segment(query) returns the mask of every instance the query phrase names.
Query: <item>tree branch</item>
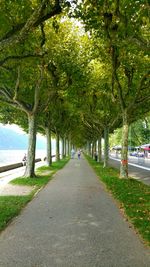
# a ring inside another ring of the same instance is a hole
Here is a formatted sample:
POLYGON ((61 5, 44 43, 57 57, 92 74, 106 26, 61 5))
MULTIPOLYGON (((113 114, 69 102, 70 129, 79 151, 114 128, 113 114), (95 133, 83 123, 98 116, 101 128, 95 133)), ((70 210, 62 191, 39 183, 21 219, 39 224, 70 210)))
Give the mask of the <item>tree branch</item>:
POLYGON ((150 96, 144 96, 146 97, 141 98, 135 102, 135 105, 137 105, 145 103, 145 101, 150 99, 150 96))
POLYGON ((36 22, 35 24, 34 22, 34 27, 36 27, 42 23, 43 22, 56 15, 61 13, 62 10, 60 4, 60 0, 55 0, 55 4, 52 8, 51 6, 51 10, 44 15, 38 18, 36 22))
POLYGON ((4 97, 4 101, 12 105, 13 106, 17 107, 22 110, 23 110, 27 115, 30 111, 26 104, 23 102, 16 99, 14 100, 12 95, 9 91, 12 91, 10 90, 8 91, 8 88, 4 87, 1 87, 0 90, 0 94, 4 97))
POLYGON ((11 94, 7 89, 6 87, 1 87, 0 90, 0 94, 4 96, 7 100, 12 101, 13 101, 13 98, 11 94))
POLYGON ((111 86, 111 90, 112 100, 114 103, 115 99, 116 101, 114 91, 115 80, 114 73, 112 73, 111 86))
POLYGON ((12 59, 19 60, 20 60, 32 57, 34 58, 35 57, 44 58, 42 57, 46 54, 45 53, 43 54, 30 54, 18 56, 9 56, 4 59, 0 61, 0 66, 1 66, 8 61, 12 59))
POLYGON ((40 71, 40 76, 39 80, 38 80, 35 88, 34 101, 34 106, 32 110, 33 115, 37 110, 40 98, 40 95, 41 83, 43 79, 43 76, 44 68, 42 65, 40 71))
POLYGON ((15 92, 15 94, 13 98, 14 101, 17 100, 19 88, 20 78, 20 67, 18 67, 18 74, 17 78, 14 92, 15 92))
POLYGON ((131 107, 132 109, 132 105, 133 107, 135 103, 136 103, 139 96, 140 91, 142 88, 143 84, 148 77, 149 77, 150 73, 150 72, 149 70, 146 74, 145 72, 145 76, 144 74, 140 81, 139 86, 137 89, 136 94, 135 92, 135 96, 133 100, 128 107, 128 111, 131 107))
POLYGON ((150 51, 149 42, 141 38, 138 38, 140 37, 135 35, 133 36, 128 38, 128 41, 133 43, 134 44, 138 45, 138 48, 139 46, 142 50, 146 51, 150 51))
POLYGON ((19 108, 23 111, 28 115, 30 112, 31 114, 31 107, 22 101, 20 100, 15 100, 15 102, 18 106, 18 108, 19 108))
POLYGON ((40 47, 41 45, 41 49, 45 43, 46 39, 46 37, 44 29, 44 25, 42 22, 40 25, 42 37, 41 40, 42 38, 41 43, 40 47))
POLYGON ((121 116, 121 114, 117 114, 119 115, 110 123, 109 128, 111 128, 112 129, 119 120, 119 119, 121 116))
POLYGON ((125 96, 126 98, 129 94, 130 90, 132 86, 134 72, 134 68, 132 67, 130 71, 127 67, 124 67, 125 76, 127 77, 128 84, 128 88, 127 92, 125 96))
MULTIPOLYGON (((3 100, 0 99, 0 103, 2 101, 3 105, 4 104, 8 104, 13 107, 16 108, 18 108, 18 105, 15 103, 5 99, 6 100, 2 99, 3 100)), ((20 108, 19 107, 19 109, 20 109, 20 108)))
POLYGON ((47 66, 48 73, 50 73, 52 80, 54 88, 55 86, 56 88, 59 80, 59 78, 57 72, 57 68, 54 63, 50 61, 47 66))
POLYGON ((117 85, 119 98, 121 107, 122 110, 126 109, 125 108, 125 104, 122 93, 122 88, 119 80, 118 78, 117 71, 118 67, 119 69, 120 63, 118 59, 118 50, 116 46, 114 45, 111 46, 112 54, 112 61, 113 75, 112 73, 113 77, 114 81, 113 80, 112 86, 114 86, 114 82, 116 81, 117 85))
POLYGON ((46 0, 42 0, 41 4, 39 6, 33 13, 28 20, 24 24, 16 25, 11 31, 6 34, 0 42, 0 51, 13 45, 15 45, 25 40, 30 31, 46 20, 61 12, 60 2, 59 0, 55 0, 55 5, 50 7, 50 11, 46 11, 48 10, 48 1, 46 0))
POLYGON ((118 87, 117 85, 119 97, 122 111, 125 109, 125 104, 122 93, 122 88, 120 83, 118 77, 116 70, 115 69, 115 73, 114 76, 115 74, 115 79, 117 83, 118 87))

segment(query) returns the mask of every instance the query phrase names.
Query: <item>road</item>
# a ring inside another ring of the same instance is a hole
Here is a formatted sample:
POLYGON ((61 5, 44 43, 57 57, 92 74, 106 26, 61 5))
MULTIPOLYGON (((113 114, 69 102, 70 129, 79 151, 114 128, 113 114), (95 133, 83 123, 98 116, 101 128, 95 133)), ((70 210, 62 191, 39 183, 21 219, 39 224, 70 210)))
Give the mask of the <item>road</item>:
MULTIPOLYGON (((129 176, 135 178, 133 179, 139 180, 148 185, 150 185, 150 159, 139 158, 133 157, 129 157, 129 165, 128 163, 129 176)), ((111 154, 109 160, 109 165, 115 168, 120 168, 120 158, 118 155, 117 157, 113 154, 111 154)))

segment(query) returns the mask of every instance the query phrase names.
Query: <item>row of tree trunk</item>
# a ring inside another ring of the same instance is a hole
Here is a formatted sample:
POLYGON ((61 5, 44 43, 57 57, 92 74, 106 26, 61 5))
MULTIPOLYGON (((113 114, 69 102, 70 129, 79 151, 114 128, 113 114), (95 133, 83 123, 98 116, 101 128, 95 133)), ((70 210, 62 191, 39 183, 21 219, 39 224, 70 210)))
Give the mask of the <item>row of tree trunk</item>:
MULTIPOLYGON (((24 176, 27 177, 35 177, 35 161, 36 141, 36 136, 37 132, 36 121, 36 116, 34 115, 30 116, 28 116, 28 122, 29 120, 28 128, 29 126, 28 133, 29 136, 28 143, 27 162, 25 171, 24 176)), ((56 151, 55 156, 57 161, 60 160, 60 155, 63 157, 61 158, 63 158, 70 154, 70 141, 65 138, 61 138, 62 142, 62 150, 60 154, 60 135, 57 132, 56 134, 56 151)), ((46 158, 47 166, 51 166, 52 162, 52 153, 51 133, 51 131, 50 127, 45 127, 45 133, 47 141, 47 145, 46 158)))
MULTIPOLYGON (((36 116, 37 115, 33 114, 28 116, 29 134, 29 140, 27 158, 27 163, 25 172, 24 176, 27 177, 35 177, 35 161, 36 139, 36 135, 37 131, 36 126, 36 116)), ((121 164, 120 165, 120 177, 123 178, 128 178, 128 133, 129 125, 128 125, 126 117, 125 116, 123 125, 122 142, 121 164)), ((100 136, 98 140, 98 148, 97 145, 97 140, 92 141, 92 147, 90 141, 87 145, 87 149, 89 154, 94 158, 96 152, 98 161, 101 161, 102 157, 102 151, 101 142, 102 136, 100 136)), ((47 157, 46 155, 47 164, 49 167, 52 163, 52 156, 51 133, 51 129, 49 124, 48 126, 44 128, 47 141, 47 157)), ((103 159, 104 165, 102 166, 106 167, 108 165, 109 153, 109 128, 105 126, 104 131, 104 155, 103 159)), ((61 138, 62 140, 62 158, 66 157, 65 156, 70 154, 70 148, 71 146, 69 140, 66 138, 61 138)), ((60 160, 60 136, 56 131, 56 160, 60 160)))
MULTIPOLYGON (((120 171, 120 178, 128 178, 128 136, 129 126, 126 118, 125 116, 124 120, 122 132, 122 150, 121 154, 120 171)), ((89 155, 90 155, 98 161, 102 161, 102 147, 101 143, 102 139, 102 136, 100 136, 99 139, 92 142, 87 142, 87 146, 86 150, 87 150, 89 155)), ((104 129, 104 147, 103 166, 104 168, 108 166, 109 154, 109 129, 110 128, 106 127, 104 129)))

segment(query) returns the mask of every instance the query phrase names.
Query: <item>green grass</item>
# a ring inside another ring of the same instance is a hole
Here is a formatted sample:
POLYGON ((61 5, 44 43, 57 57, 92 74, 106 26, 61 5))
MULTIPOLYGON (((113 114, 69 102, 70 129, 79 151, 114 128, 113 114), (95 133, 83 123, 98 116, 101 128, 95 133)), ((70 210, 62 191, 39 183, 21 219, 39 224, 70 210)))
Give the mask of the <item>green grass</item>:
POLYGON ((36 174, 37 176, 33 178, 26 178, 20 177, 13 180, 9 183, 16 185, 20 185, 35 186, 38 188, 42 187, 43 186, 49 182, 52 178, 53 174, 59 170, 59 169, 63 168, 66 163, 67 163, 69 159, 67 158, 66 158, 59 161, 53 163, 52 166, 42 166, 38 168, 37 167, 36 174))
POLYGON ((10 222, 12 218, 18 215, 23 207, 32 199, 32 195, 27 195, 29 196, 0 196, 0 231, 4 229, 7 225, 9 221, 10 222))
POLYGON ((64 167, 64 165, 68 162, 70 158, 66 158, 59 161, 53 162, 53 163, 50 167, 46 166, 39 167, 37 170, 38 171, 46 171, 44 170, 48 171, 46 170, 55 171, 56 171, 64 167))
POLYGON ((45 166, 39 167, 36 171, 37 177, 35 178, 18 178, 11 181, 11 184, 18 185, 24 185, 33 186, 35 187, 31 194, 30 194, 26 196, 0 196, 0 231, 2 231, 8 224, 12 219, 13 217, 17 216, 25 205, 30 201, 31 201, 35 193, 38 189, 42 187, 46 184, 51 180, 54 173, 60 169, 64 167, 64 165, 68 162, 69 158, 67 158, 56 162, 54 162, 51 167, 45 166))
POLYGON ((104 168, 103 167, 102 163, 99 163, 90 158, 91 157, 86 156, 87 159, 96 172, 96 173, 101 180, 105 183, 107 187, 114 197, 116 199, 119 201, 121 208, 123 208, 127 216, 129 221, 133 224, 135 228, 140 234, 145 241, 150 247, 150 187, 134 179, 120 179, 118 170, 115 169, 110 167, 104 168))
POLYGON ((43 186, 49 182, 47 181, 50 181, 52 177, 53 173, 53 172, 48 175, 41 175, 43 174, 39 175, 39 173, 36 177, 32 178, 27 178, 29 177, 25 178, 21 177, 15 179, 10 182, 10 183, 14 185, 31 186, 37 186, 35 187, 39 188, 43 186))

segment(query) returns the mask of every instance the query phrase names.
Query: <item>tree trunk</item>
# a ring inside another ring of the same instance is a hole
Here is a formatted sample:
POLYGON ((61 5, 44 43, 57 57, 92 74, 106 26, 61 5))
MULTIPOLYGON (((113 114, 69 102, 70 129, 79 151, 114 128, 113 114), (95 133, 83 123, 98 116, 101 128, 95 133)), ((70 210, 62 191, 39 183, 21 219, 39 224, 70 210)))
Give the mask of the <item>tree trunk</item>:
POLYGON ((50 166, 51 166, 52 162, 51 146, 51 131, 49 127, 46 127, 45 132, 46 132, 47 146, 47 165, 50 166))
POLYGON ((102 158, 102 152, 101 139, 101 135, 98 140, 98 161, 100 162, 102 158))
POLYGON ((89 147, 88 148, 89 154, 91 157, 91 142, 89 142, 89 147))
POLYGON ((24 177, 34 177, 36 176, 34 171, 35 167, 35 157, 36 141, 36 115, 35 114, 29 115, 28 116, 29 129, 28 136, 28 144, 27 161, 26 168, 25 172, 24 177))
POLYGON ((63 137, 62 140, 62 158, 66 157, 64 156, 65 146, 65 142, 63 137))
POLYGON ((94 157, 94 148, 95 150, 94 144, 94 140, 92 143, 92 154, 91 155, 93 159, 94 157))
POLYGON ((69 150, 68 143, 68 139, 66 139, 66 156, 69 156, 69 150))
POLYGON ((66 144, 66 138, 64 136, 64 159, 66 156, 66 149, 67 151, 66 144))
POLYGON ((60 160, 60 154, 59 141, 59 134, 56 134, 56 159, 57 161, 60 160))
POLYGON ((89 156, 91 152, 90 149, 90 143, 91 142, 87 141, 86 148, 87 153, 89 156))
POLYGON ((70 140, 68 139, 67 146, 68 148, 67 147, 68 156, 70 156, 70 140))
POLYGON ((94 152, 98 151, 97 150, 97 141, 94 141, 94 152))
POLYGON ((123 122, 122 139, 122 148, 121 157, 120 174, 120 178, 128 178, 128 135, 129 127, 127 115, 126 109, 123 114, 123 122))
POLYGON ((104 168, 108 166, 109 151, 109 128, 106 126, 104 129, 104 162, 103 166, 104 168))

